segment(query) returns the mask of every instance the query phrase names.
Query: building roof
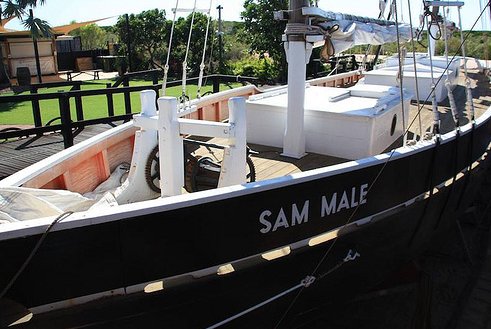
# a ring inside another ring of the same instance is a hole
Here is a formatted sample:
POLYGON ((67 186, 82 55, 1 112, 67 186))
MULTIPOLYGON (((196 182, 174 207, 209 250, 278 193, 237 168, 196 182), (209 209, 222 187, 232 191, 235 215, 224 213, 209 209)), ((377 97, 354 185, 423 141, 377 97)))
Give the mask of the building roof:
MULTIPOLYGON (((112 17, 103 18, 84 22, 79 22, 61 26, 53 27, 52 28, 55 36, 59 36, 68 34, 71 31, 81 27, 95 23, 99 21, 105 20, 112 17)), ((14 18, 13 16, 9 18, 1 20, 0 31, 0 37, 31 37, 30 31, 25 30, 23 31, 7 29, 5 26, 10 20, 14 18)))

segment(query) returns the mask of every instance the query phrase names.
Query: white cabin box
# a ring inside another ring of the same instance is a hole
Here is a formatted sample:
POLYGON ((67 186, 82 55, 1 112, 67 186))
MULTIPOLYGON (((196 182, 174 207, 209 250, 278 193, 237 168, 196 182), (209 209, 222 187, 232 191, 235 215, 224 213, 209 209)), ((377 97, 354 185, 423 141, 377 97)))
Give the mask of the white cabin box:
MULTIPOLYGON (((447 98, 447 89, 445 86, 445 82, 448 74, 452 89, 455 85, 454 73, 450 70, 444 71, 446 70, 436 67, 433 68, 433 78, 432 80, 431 67, 420 64, 417 64, 417 73, 419 96, 419 101, 431 101, 431 95, 430 95, 433 79, 436 84, 435 90, 435 94, 437 102, 441 102, 447 98)), ((362 83, 391 86, 399 86, 399 67, 392 66, 364 72, 365 77, 362 83)), ((414 101, 417 98, 414 68, 412 64, 404 65, 403 87, 409 91, 413 96, 414 101)))
MULTIPOLYGON (((386 86, 364 84, 345 89, 327 87, 307 86, 305 93, 305 109, 304 122, 306 142, 306 151, 321 154, 353 160, 378 154, 382 152, 401 136, 407 125, 410 99, 411 95, 404 93, 404 116, 402 112, 399 89, 386 86)), ((249 97, 247 104, 247 142, 283 148, 283 140, 285 129, 287 109, 287 89, 281 89, 249 97)))
MULTIPOLYGON (((461 62, 460 56, 450 57, 448 59, 444 56, 432 56, 430 62, 430 56, 425 53, 416 53, 415 55, 416 63, 431 67, 431 63, 433 63, 433 67, 444 69, 449 68, 447 69, 454 73, 449 77, 453 80, 457 78, 459 74, 461 62)), ((398 55, 394 55, 387 58, 384 63, 376 68, 391 67, 398 67, 399 63, 398 55)), ((404 65, 414 65, 414 62, 412 53, 408 53, 404 59, 404 65)))

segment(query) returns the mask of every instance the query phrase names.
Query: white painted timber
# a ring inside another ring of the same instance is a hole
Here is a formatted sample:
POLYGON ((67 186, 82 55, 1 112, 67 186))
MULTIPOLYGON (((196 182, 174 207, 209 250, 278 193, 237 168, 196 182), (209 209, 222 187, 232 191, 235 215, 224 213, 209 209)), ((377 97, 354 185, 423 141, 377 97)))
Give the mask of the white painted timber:
MULTIPOLYGON (((145 178, 145 165, 152 150, 157 143, 157 130, 141 126, 141 129, 135 133, 134 147, 130 169, 127 179, 115 190, 114 195, 118 204, 126 204, 151 199, 156 197, 155 192, 151 190, 145 178)), ((138 117, 144 120, 148 120, 156 115, 156 109, 155 102, 156 92, 152 90, 145 90, 140 93, 142 108, 141 114, 138 117)), ((138 121, 135 119, 135 125, 138 126, 138 121)))
MULTIPOLYGON (((408 121, 409 102, 411 95, 404 93, 404 116, 401 107, 399 89, 387 86, 373 85, 358 85, 351 88, 345 89, 313 86, 305 89, 305 120, 306 151, 354 160, 364 157, 375 155, 383 151, 402 135, 405 129, 403 122, 403 116, 408 121), (394 120, 395 127, 392 132, 392 125, 394 120)), ((282 132, 286 124, 288 94, 274 94, 269 97, 267 92, 258 97, 250 97, 247 103, 247 142, 282 147, 282 132)))

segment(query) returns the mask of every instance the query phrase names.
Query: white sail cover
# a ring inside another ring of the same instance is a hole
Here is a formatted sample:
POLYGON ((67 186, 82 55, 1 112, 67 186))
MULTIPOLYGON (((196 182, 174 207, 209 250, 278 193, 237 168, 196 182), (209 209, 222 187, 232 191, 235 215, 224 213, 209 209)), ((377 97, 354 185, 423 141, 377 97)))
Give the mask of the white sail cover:
MULTIPOLYGON (((397 41, 397 29, 396 25, 381 25, 373 23, 365 23, 348 20, 340 20, 321 23, 319 26, 325 30, 331 30, 331 41, 334 48, 334 53, 340 53, 354 46, 367 44, 378 45, 397 41), (340 27, 336 30, 336 26, 340 27)), ((399 38, 402 43, 411 40, 411 29, 409 25, 405 24, 399 24, 399 38)))

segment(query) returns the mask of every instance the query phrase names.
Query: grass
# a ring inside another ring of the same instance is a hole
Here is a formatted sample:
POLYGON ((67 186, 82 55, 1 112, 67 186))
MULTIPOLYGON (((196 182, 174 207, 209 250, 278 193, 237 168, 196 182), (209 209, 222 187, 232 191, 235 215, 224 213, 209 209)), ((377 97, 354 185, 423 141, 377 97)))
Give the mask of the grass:
MULTIPOLYGON (((30 101, 15 103, 0 103, 0 125, 33 125, 32 105, 30 101)), ((84 119, 93 119, 107 116, 107 99, 105 95, 83 97, 82 101, 84 112, 84 119)), ((60 116, 58 103, 57 99, 40 101, 41 115, 43 126, 49 121, 60 116)), ((115 82, 111 80, 95 80, 84 82, 80 88, 83 90, 105 89, 107 83, 115 82)), ((124 94, 115 94, 113 97, 115 115, 124 114, 124 94)), ((141 108, 139 92, 134 92, 130 94, 131 96, 131 108, 133 113, 139 113, 141 108)), ((60 91, 68 91, 72 87, 59 87, 49 89, 45 88, 39 89, 38 93, 54 93, 60 91)), ((177 97, 181 95, 182 86, 175 86, 167 89, 166 95, 177 97)), ((152 81, 138 80, 130 80, 130 86, 152 85, 152 81)), ((187 92, 192 98, 196 98, 197 88, 196 84, 187 86, 187 92)), ((72 120, 76 121, 75 101, 72 97, 70 101, 72 120)), ((202 86, 202 94, 213 89, 211 85, 202 86)), ((225 90, 229 88, 227 85, 221 85, 219 90, 225 90)), ((0 98, 4 96, 13 95, 13 93, 4 93, 0 98)), ((239 84, 232 84, 233 88, 241 85, 239 84)), ((30 92, 25 92, 21 95, 28 94, 30 92)))

